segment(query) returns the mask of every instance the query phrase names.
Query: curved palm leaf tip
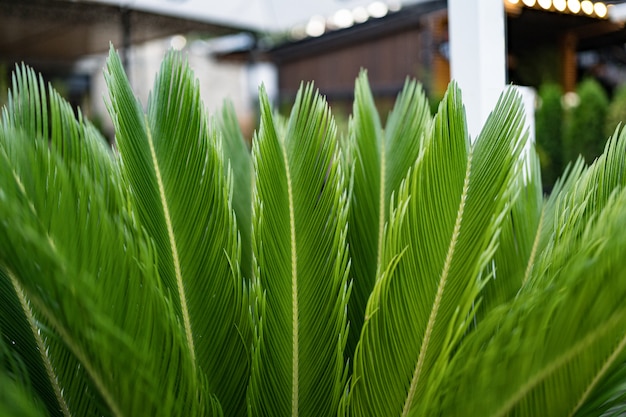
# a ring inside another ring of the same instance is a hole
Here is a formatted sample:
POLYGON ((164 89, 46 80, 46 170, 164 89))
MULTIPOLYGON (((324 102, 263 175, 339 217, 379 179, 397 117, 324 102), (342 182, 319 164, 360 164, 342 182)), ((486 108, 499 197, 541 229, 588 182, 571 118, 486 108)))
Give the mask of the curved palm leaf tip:
POLYGON ((514 177, 519 168, 517 158, 524 142, 518 98, 510 92, 503 97, 474 145, 469 144, 460 93, 456 85, 451 84, 434 122, 430 137, 426 139, 423 150, 401 190, 385 236, 383 266, 368 306, 361 340, 357 350, 349 404, 352 415, 407 415, 436 394, 439 376, 448 363, 448 357, 467 325, 467 320, 481 285, 480 274, 493 255, 499 225, 506 209, 514 177))
MULTIPOLYGON (((48 199, 57 204, 54 190, 42 192, 37 186, 30 161, 19 161, 18 155, 27 155, 18 148, 29 145, 19 142, 24 139, 33 146, 48 146, 62 155, 64 165, 73 172, 88 177, 97 188, 99 193, 106 196, 107 211, 116 216, 121 214, 119 208, 122 195, 119 186, 119 173, 106 142, 89 123, 80 118, 76 121, 73 109, 49 86, 47 95, 42 78, 36 76, 34 70, 24 67, 17 67, 13 77, 13 84, 9 102, 3 114, 2 127, 4 134, 0 146, 6 153, 6 165, 11 181, 16 179, 26 198, 33 200, 27 210, 35 215, 40 223, 50 228, 49 234, 54 234, 67 228, 64 223, 55 218, 57 211, 46 209, 48 199)), ((14 353, 23 359, 35 389, 52 415, 68 415, 72 412, 87 415, 102 413, 95 401, 85 399, 98 397, 87 374, 74 355, 51 328, 52 324, 30 303, 24 287, 15 277, 0 271, 0 291, 5 300, 0 304, 0 326, 14 353)))
MULTIPOLYGON (((157 288, 154 253, 141 231, 128 222, 108 213, 106 198, 86 175, 72 175, 61 157, 47 146, 39 146, 30 138, 14 133, 7 137, 0 135, 0 141, 11 141, 13 158, 4 160, 0 174, 1 195, 0 214, 5 221, 0 224, 0 259, 10 277, 19 283, 33 310, 50 324, 50 332, 72 353, 73 361, 61 362, 63 356, 56 355, 52 361, 52 373, 66 396, 69 415, 92 411, 95 405, 105 414, 120 416, 147 412, 156 415, 164 415, 181 410, 176 398, 193 398, 191 413, 205 413, 212 404, 209 394, 197 384, 188 359, 180 349, 182 342, 177 336, 175 318, 157 288), (179 360, 163 363, 161 355, 175 357, 179 360), (88 380, 73 381, 84 371, 88 380), (176 396, 173 385, 181 387, 182 394, 176 396), (166 375, 179 375, 177 381, 166 375), (81 390, 86 385, 93 388, 89 391, 81 390), (128 377, 128 369, 133 369, 132 378, 128 377), (31 166, 41 167, 33 172, 31 166)), ((60 351, 53 346, 49 351, 52 356, 60 351)))
MULTIPOLYGON (((537 287, 520 292, 517 298, 497 309, 476 331, 467 338, 450 368, 443 410, 446 415, 460 415, 475 413, 486 416, 529 415, 599 416, 625 401, 623 382, 626 376, 623 363, 626 359, 626 308, 623 302, 626 295, 625 262, 623 255, 626 243, 622 230, 626 223, 626 214, 623 209, 626 199, 626 192, 622 189, 611 198, 595 222, 588 224, 582 236, 582 246, 555 275, 536 278, 560 283, 556 285, 537 287), (476 395, 482 392, 491 392, 490 396, 476 395), (451 399, 456 394, 455 405, 451 399), (471 373, 472 383, 467 379, 471 373)), ((557 245, 568 245, 572 243, 560 241, 557 245)))
POLYGON ((350 329, 346 355, 351 363, 359 339, 364 319, 366 304, 376 280, 377 269, 381 263, 383 231, 389 217, 391 197, 399 188, 422 148, 423 138, 430 128, 431 118, 426 97, 420 85, 415 81, 407 81, 389 116, 385 130, 383 132, 365 71, 361 71, 355 85, 355 98, 350 126, 350 138, 346 156, 353 164, 353 173, 348 238, 352 262, 351 272, 352 288, 348 309, 350 329))
MULTIPOLYGON (((223 137, 223 153, 224 161, 228 163, 232 170, 233 180, 233 208, 235 212, 241 241, 241 273, 248 282, 252 276, 252 243, 251 239, 252 185, 252 164, 250 150, 244 137, 232 102, 226 101, 223 106, 221 113, 216 118, 217 126, 223 137)), ((225 174, 231 171, 225 170, 225 174)))
POLYGON ((327 104, 309 86, 300 91, 290 117, 285 137, 278 137, 266 93, 261 93, 261 128, 253 143, 253 159, 256 176, 254 188, 253 232, 256 282, 266 294, 265 307, 261 314, 261 331, 255 347, 249 393, 251 415, 292 415, 313 416, 336 415, 346 378, 343 354, 346 338, 346 316, 348 260, 346 241, 347 221, 347 195, 335 129, 327 104))
POLYGON ((140 221, 154 240, 159 258, 159 272, 166 290, 170 292, 186 337, 189 354, 204 373, 211 390, 216 393, 227 415, 243 415, 245 411, 245 393, 249 370, 248 352, 251 335, 248 297, 240 271, 241 255, 236 221, 232 205, 232 173, 224 167, 222 143, 216 130, 209 129, 196 80, 191 70, 180 54, 171 52, 164 60, 149 101, 147 116, 143 114, 122 71, 118 57, 111 52, 108 77, 113 115, 117 123, 118 143, 126 180, 133 191, 132 195, 140 221))
POLYGON ((59 404, 67 400, 67 405, 59 407, 65 415, 83 415, 96 414, 135 415, 141 412, 157 415, 179 414, 183 409, 190 415, 219 411, 204 386, 199 384, 189 357, 179 350, 182 344, 174 316, 158 288, 154 250, 134 223, 124 200, 109 197, 123 194, 119 189, 121 178, 110 162, 99 165, 110 157, 108 149, 87 137, 82 146, 85 154, 68 152, 82 137, 94 132, 77 124, 67 103, 51 103, 50 132, 58 134, 59 143, 52 139, 49 148, 44 112, 37 108, 40 96, 28 96, 35 104, 12 122, 3 122, 0 152, 3 162, 0 174, 0 188, 3 200, 1 218, 12 219, 11 224, 4 222, 1 228, 0 260, 6 267, 16 295, 24 298, 22 314, 27 314, 32 304, 32 317, 39 317, 32 328, 33 335, 48 334, 35 327, 49 324, 53 337, 38 342, 51 357, 45 375, 51 385, 60 385, 56 399, 59 404), (128 374, 128 369, 135 369, 133 378, 120 378, 120 373, 128 374), (179 359, 163 363, 161 355, 179 359), (71 351, 71 360, 65 361, 64 350, 71 351), (59 340, 63 346, 59 350, 54 341, 59 340), (33 175, 32 166, 40 167, 33 175), (101 192, 112 187, 113 193, 101 192), (42 277, 41 269, 48 271, 42 277))
POLYGON ((545 216, 540 171, 539 158, 532 147, 530 152, 523 152, 523 172, 517 176, 515 188, 520 193, 512 205, 503 222, 500 234, 499 245, 490 268, 492 278, 485 285, 477 314, 476 323, 492 309, 499 305, 512 299, 527 281, 534 265, 539 250, 542 226, 545 216))

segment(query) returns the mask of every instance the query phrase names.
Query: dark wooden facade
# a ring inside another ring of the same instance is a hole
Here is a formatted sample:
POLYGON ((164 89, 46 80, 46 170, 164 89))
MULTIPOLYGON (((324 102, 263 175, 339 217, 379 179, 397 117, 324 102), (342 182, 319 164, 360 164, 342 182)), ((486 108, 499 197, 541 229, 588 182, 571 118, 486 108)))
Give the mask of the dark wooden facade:
MULTIPOLYGON (((279 94, 282 102, 291 102, 302 80, 314 80, 317 87, 333 103, 351 101, 356 78, 361 68, 367 69, 372 90, 378 101, 392 100, 401 89, 407 76, 419 80, 431 98, 436 99, 442 96, 449 82, 447 1, 438 0, 407 7, 398 12, 350 28, 327 33, 320 37, 290 43, 277 47, 270 52, 270 59, 277 64, 279 79, 279 94)), ((578 53, 614 45, 622 48, 626 40, 626 30, 622 24, 581 15, 571 15, 527 7, 520 3, 515 7, 507 5, 507 31, 508 81, 536 87, 543 81, 560 82, 566 91, 571 91, 582 74, 576 58, 578 53)))
POLYGON ((428 91, 434 95, 442 94, 441 87, 445 88, 449 80, 449 66, 443 53, 447 44, 447 15, 444 1, 435 1, 406 9, 381 19, 375 19, 348 29, 331 32, 323 36, 284 45, 273 50, 270 55, 277 65, 279 74, 279 89, 281 100, 291 101, 302 81, 314 80, 317 87, 331 101, 352 100, 355 80, 362 68, 367 70, 373 92, 378 98, 395 97, 408 77, 419 79, 428 91))

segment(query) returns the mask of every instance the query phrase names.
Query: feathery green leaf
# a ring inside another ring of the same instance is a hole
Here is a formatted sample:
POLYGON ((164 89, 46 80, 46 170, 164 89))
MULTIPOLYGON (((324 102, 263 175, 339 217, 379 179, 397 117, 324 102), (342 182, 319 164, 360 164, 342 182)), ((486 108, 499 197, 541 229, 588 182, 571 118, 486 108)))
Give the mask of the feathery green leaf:
POLYGON ((481 285, 480 274, 492 257, 499 224, 506 210, 519 154, 523 145, 518 99, 510 92, 502 97, 475 144, 470 147, 459 90, 453 83, 440 107, 434 123, 431 137, 425 142, 423 151, 398 195, 397 211, 389 225, 385 238, 383 265, 392 265, 381 274, 369 303, 362 338, 356 352, 350 399, 351 415, 406 415, 436 394, 441 372, 447 367, 448 357, 466 326, 466 321, 481 285))
POLYGON ((251 338, 247 291, 239 269, 241 255, 236 220, 232 205, 232 172, 224 173, 223 154, 217 133, 209 128, 197 85, 192 72, 180 55, 174 52, 167 55, 155 82, 154 90, 150 97, 146 116, 134 97, 116 54, 112 51, 108 63, 107 80, 111 95, 110 107, 118 133, 117 137, 125 178, 128 182, 137 216, 155 243, 159 261, 159 274, 172 299, 183 327, 190 356, 206 375, 210 390, 217 394, 226 415, 243 415, 245 411, 245 393, 248 376, 248 345, 251 338))
POLYGON ((350 327, 347 350, 347 358, 352 358, 361 333, 368 298, 376 281, 376 274, 382 258, 382 242, 384 229, 389 217, 391 196, 396 193, 421 150, 425 134, 430 128, 431 123, 427 100, 421 87, 416 81, 407 81, 389 117, 385 131, 382 129, 368 81, 366 72, 362 70, 355 84, 355 99, 351 123, 347 158, 353 163, 353 178, 349 222, 348 240, 352 262, 352 289, 348 312, 350 327))
MULTIPOLYGON (((589 224, 584 230, 578 252, 554 272, 556 276, 544 278, 560 285, 526 288, 513 300, 493 310, 475 331, 466 338, 450 367, 442 394, 442 415, 524 416, 547 415, 601 415, 599 408, 609 408, 611 403, 597 404, 596 395, 604 396, 607 388, 613 394, 615 389, 603 384, 622 368, 626 355, 626 305, 622 302, 626 296, 625 262, 624 253, 626 240, 621 232, 626 224, 626 212, 622 209, 626 203, 626 193, 622 191, 610 199, 596 222, 589 224), (597 408, 580 413, 590 401, 595 402, 597 408)), ((562 240, 556 245, 569 245, 570 241, 562 240)))
POLYGON ((253 162, 256 173, 253 197, 253 228, 255 271, 255 282, 265 294, 264 309, 260 313, 259 332, 255 347, 249 393, 250 415, 336 416, 346 377, 343 353, 347 334, 346 324, 348 259, 346 240, 348 203, 344 176, 334 124, 325 101, 308 86, 298 96, 290 118, 285 137, 278 137, 267 96, 261 93, 261 128, 253 143, 253 162))
POLYGON ((223 141, 222 149, 224 161, 229 163, 232 170, 233 180, 233 196, 232 203, 237 219, 237 223, 241 239, 241 272, 248 281, 252 275, 251 213, 252 209, 252 167, 251 154, 238 122, 233 104, 229 101, 225 101, 220 115, 216 119, 223 141))
POLYGON ((494 256, 490 277, 481 294, 481 302, 477 314, 477 320, 484 316, 487 312, 496 306, 512 299, 528 279, 537 256, 544 214, 539 159, 533 147, 523 153, 522 172, 514 179, 515 183, 514 188, 519 192, 503 222, 499 236, 498 248, 494 256))

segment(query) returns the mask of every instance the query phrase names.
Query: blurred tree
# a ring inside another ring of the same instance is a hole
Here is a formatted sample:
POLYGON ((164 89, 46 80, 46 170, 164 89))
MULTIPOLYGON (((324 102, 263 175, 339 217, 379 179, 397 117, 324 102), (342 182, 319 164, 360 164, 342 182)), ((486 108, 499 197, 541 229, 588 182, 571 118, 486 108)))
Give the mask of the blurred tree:
POLYGON ((561 101, 563 92, 560 86, 555 83, 550 82, 542 85, 539 90, 540 105, 536 112, 536 116, 535 123, 537 148, 541 159, 542 180, 545 188, 551 189, 558 177, 562 174, 563 168, 563 119, 564 113, 561 101))
POLYGON ((587 163, 591 162, 602 153, 605 142, 605 124, 609 103, 607 95, 603 88, 595 79, 587 78, 580 83, 577 88, 577 94, 579 98, 579 104, 572 108, 568 119, 568 123, 564 140, 566 161, 573 161, 581 154, 587 163))
POLYGON ((611 136, 619 124, 623 125, 626 120, 626 85, 621 85, 615 92, 607 113, 606 121, 605 136, 611 136))

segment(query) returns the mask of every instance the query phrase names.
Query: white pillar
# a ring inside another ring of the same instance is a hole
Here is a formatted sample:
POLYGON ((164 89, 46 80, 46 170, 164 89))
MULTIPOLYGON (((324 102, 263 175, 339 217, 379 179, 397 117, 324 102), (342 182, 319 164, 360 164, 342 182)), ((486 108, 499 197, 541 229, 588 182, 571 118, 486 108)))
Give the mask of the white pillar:
POLYGON ((489 113, 494 107, 506 83, 505 36, 505 18, 503 0, 448 0, 449 31, 451 70, 451 77, 456 80, 462 90, 463 99, 466 109, 469 133, 474 140, 477 136, 489 113))

